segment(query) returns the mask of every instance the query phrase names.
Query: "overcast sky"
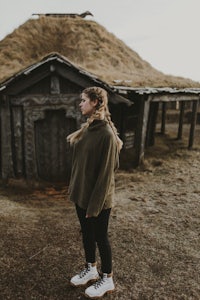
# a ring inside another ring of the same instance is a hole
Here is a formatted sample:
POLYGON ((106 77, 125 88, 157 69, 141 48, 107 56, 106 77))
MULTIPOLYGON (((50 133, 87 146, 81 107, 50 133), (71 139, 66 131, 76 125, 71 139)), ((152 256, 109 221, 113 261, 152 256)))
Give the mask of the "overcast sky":
POLYGON ((33 13, 81 13, 89 9, 94 15, 93 20, 104 26, 109 31, 122 40, 155 68, 167 74, 176 75, 200 81, 200 0, 0 0, 0 40, 29 19, 33 13))

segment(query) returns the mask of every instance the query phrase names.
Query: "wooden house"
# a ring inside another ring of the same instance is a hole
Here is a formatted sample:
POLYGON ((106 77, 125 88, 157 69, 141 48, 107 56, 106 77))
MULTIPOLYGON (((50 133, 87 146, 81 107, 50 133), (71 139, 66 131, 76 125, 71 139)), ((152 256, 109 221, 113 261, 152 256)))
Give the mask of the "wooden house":
POLYGON ((197 122, 198 111, 200 100, 200 88, 187 88, 183 89, 171 88, 136 88, 121 86, 114 86, 115 90, 120 94, 126 96, 134 104, 129 109, 126 115, 126 119, 123 133, 125 156, 129 156, 130 161, 125 161, 124 164, 128 167, 131 160, 133 166, 138 166, 143 160, 146 148, 154 145, 155 141, 156 125, 157 123, 159 108, 161 112, 161 124, 160 133, 165 135, 165 130, 167 111, 168 106, 174 103, 174 107, 178 102, 178 118, 176 122, 178 126, 177 135, 177 139, 182 139, 185 110, 186 105, 191 107, 190 112, 191 116, 188 122, 190 125, 188 140, 188 149, 192 149, 194 142, 195 129, 197 122))
POLYGON ((29 20, 0 42, 0 120, 1 128, 0 133, 1 147, 0 172, 3 179, 14 177, 18 178, 22 177, 31 180, 44 180, 56 182, 67 181, 70 173, 70 158, 69 149, 65 140, 67 134, 78 128, 83 120, 78 109, 79 95, 84 88, 90 86, 101 86, 109 92, 109 105, 113 120, 124 143, 121 153, 121 168, 132 168, 140 164, 144 157, 146 147, 154 144, 155 130, 158 109, 162 108, 161 132, 165 133, 165 122, 167 103, 180 103, 178 137, 181 138, 182 132, 185 103, 190 102, 192 107, 190 123, 191 124, 188 147, 193 147, 194 135, 200 91, 200 83, 188 79, 166 75, 155 69, 135 52, 101 26, 94 21, 77 18, 43 16, 36 20, 29 20))
POLYGON ((0 109, 1 131, 0 135, 1 139, 1 175, 3 179, 12 177, 19 178, 23 177, 32 180, 42 179, 42 180, 58 182, 68 180, 70 172, 70 157, 69 146, 66 141, 66 136, 73 131, 79 128, 83 121, 78 106, 80 99, 80 93, 85 87, 92 86, 100 86, 107 90, 109 97, 109 105, 120 131, 122 130, 120 123, 122 113, 132 102, 114 92, 106 83, 98 79, 91 74, 77 67, 59 54, 51 54, 40 61, 30 66, 0 84, 0 109))

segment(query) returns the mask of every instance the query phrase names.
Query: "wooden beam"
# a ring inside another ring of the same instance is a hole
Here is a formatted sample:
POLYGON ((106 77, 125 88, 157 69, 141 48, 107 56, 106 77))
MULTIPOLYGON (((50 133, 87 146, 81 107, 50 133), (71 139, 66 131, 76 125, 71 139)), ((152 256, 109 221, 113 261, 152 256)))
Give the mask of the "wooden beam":
POLYGON ((165 95, 160 94, 152 95, 152 102, 164 102, 181 101, 188 101, 199 100, 199 94, 188 94, 184 93, 180 94, 176 93, 173 94, 171 93, 167 94, 163 94, 165 95))
POLYGON ((182 139, 183 123, 184 115, 185 105, 185 101, 183 101, 180 103, 180 107, 179 122, 178 133, 177 138, 178 140, 182 139))
POLYGON ((156 124, 158 112, 159 104, 158 102, 151 102, 150 105, 149 117, 148 122, 146 138, 146 147, 151 146, 153 146, 155 141, 155 138, 156 124))
POLYGON ((150 101, 151 95, 150 97, 149 95, 147 99, 144 95, 143 97, 142 95, 140 105, 141 103, 139 116, 138 120, 138 124, 136 142, 136 146, 135 150, 136 154, 136 159, 135 164, 138 165, 141 163, 144 157, 145 144, 146 138, 147 126, 149 114, 150 101))
POLYGON ((167 106, 166 102, 163 102, 162 105, 162 110, 161 125, 161 134, 165 134, 165 130, 166 118, 166 112, 167 106))
POLYGON ((197 116, 198 106, 198 102, 200 101, 194 100, 192 105, 192 109, 191 124, 190 131, 189 140, 188 149, 192 149, 194 141, 195 128, 196 124, 197 116))
POLYGON ((11 123, 10 108, 8 96, 5 96, 5 95, 1 97, 3 98, 1 102, 0 117, 1 122, 0 126, 1 130, 1 173, 2 179, 8 180, 7 179, 14 176, 13 164, 12 153, 12 142, 11 127, 11 123))

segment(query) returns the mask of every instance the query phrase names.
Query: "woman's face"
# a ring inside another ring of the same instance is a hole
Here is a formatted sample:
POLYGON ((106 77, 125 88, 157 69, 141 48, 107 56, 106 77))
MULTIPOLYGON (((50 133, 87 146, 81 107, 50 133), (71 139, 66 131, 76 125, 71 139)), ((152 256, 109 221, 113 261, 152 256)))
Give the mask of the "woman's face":
POLYGON ((95 101, 91 101, 87 95, 83 93, 81 95, 81 101, 79 105, 82 115, 86 115, 91 116, 92 114, 95 110, 95 108, 97 104, 97 100, 95 101))

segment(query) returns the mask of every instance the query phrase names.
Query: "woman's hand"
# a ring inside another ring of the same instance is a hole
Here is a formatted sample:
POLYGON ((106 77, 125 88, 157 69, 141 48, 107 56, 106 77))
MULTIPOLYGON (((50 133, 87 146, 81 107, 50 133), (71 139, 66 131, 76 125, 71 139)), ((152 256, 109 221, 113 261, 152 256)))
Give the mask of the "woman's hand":
POLYGON ((86 218, 90 218, 90 216, 86 214, 86 218))

